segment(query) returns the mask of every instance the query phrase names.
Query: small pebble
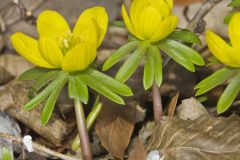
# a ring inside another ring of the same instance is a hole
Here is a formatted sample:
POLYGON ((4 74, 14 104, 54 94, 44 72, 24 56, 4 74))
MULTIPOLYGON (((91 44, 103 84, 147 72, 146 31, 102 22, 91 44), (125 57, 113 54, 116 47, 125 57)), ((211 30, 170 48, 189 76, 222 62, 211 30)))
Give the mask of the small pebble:
POLYGON ((147 156, 147 160, 164 160, 164 156, 162 157, 161 158, 161 154, 158 150, 154 150, 150 152, 147 156))
POLYGON ((34 150, 33 151, 32 141, 32 137, 28 135, 26 135, 25 137, 24 135, 23 142, 26 147, 28 151, 29 152, 33 152, 34 150))

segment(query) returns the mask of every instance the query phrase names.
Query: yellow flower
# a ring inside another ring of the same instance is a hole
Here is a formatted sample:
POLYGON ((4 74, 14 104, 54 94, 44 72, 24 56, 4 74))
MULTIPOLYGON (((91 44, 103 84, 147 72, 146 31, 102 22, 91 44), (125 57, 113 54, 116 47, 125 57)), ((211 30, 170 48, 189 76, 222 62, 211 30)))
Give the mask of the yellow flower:
POLYGON ((207 31, 206 34, 206 41, 208 45, 209 49, 214 55, 218 60, 227 65, 233 67, 240 67, 240 12, 236 13, 235 13, 233 17, 232 17, 228 27, 228 31, 230 39, 231 44, 226 43, 224 40, 217 35, 211 31, 207 31))
POLYGON ((156 42, 166 37, 175 30, 176 27, 178 23, 178 18, 175 16, 171 14, 173 6, 173 0, 133 0, 133 1, 130 7, 130 17, 128 14, 124 5, 122 5, 122 15, 127 28, 128 28, 129 32, 131 33, 138 38, 142 40, 148 40, 151 42, 156 42))
POLYGON ((20 32, 16 33, 11 36, 11 40, 14 47, 18 53, 29 61, 38 66, 46 68, 61 68, 65 71, 78 71, 83 70, 89 66, 94 60, 96 56, 97 49, 102 42, 104 37, 106 33, 108 21, 108 15, 103 7, 94 7, 84 11, 79 17, 75 26, 72 33, 65 19, 59 14, 57 12, 48 10, 41 13, 38 18, 37 23, 37 28, 39 35, 39 39, 38 41, 20 32))

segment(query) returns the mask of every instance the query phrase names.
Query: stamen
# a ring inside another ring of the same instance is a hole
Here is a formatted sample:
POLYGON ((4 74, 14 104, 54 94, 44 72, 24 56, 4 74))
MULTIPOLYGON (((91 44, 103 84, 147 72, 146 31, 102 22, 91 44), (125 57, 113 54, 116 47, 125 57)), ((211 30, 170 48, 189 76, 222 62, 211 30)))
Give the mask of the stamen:
POLYGON ((65 47, 65 48, 69 48, 70 45, 68 39, 63 39, 63 43, 65 47))
POLYGON ((83 41, 79 35, 73 35, 73 34, 69 32, 70 33, 65 34, 67 35, 57 37, 57 42, 60 49, 62 50, 63 54, 66 54, 67 52, 78 44, 82 42, 83 42, 83 41))

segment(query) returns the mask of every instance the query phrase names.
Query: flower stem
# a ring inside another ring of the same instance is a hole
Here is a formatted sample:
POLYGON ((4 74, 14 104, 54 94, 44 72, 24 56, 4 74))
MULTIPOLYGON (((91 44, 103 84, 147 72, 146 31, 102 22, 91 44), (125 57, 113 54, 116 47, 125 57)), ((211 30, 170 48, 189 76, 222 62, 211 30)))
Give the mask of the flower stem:
POLYGON ((81 148, 82 154, 82 159, 87 160, 92 160, 92 154, 90 146, 89 138, 87 130, 85 121, 85 117, 83 107, 81 101, 79 99, 75 99, 74 102, 76 118, 78 130, 79 135, 80 139, 81 148))
MULTIPOLYGON (((89 131, 95 121, 99 114, 102 108, 102 103, 99 102, 95 105, 94 105, 92 110, 88 116, 87 115, 86 123, 86 127, 88 131, 89 131)), ((77 151, 80 147, 80 142, 79 135, 77 135, 74 140, 71 147, 73 151, 77 151)))
POLYGON ((157 82, 154 82, 152 87, 152 91, 153 105, 154 119, 156 123, 159 123, 161 121, 162 113, 162 102, 159 88, 156 83, 157 82))

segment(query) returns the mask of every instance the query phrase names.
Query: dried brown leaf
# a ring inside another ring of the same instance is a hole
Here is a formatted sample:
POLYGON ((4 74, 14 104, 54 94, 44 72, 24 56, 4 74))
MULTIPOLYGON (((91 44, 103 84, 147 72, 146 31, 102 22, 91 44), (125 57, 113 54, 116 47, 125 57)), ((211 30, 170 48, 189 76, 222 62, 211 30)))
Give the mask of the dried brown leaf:
POLYGON ((228 118, 221 118, 223 117, 214 118, 206 115, 194 120, 183 120, 176 117, 164 117, 161 123, 156 126, 155 130, 152 135, 147 146, 147 152, 158 149, 164 156, 164 160, 228 160, 240 160, 240 119, 238 116, 234 115, 228 118))
POLYGON ((130 153, 129 156, 129 160, 146 160, 146 152, 144 147, 140 139, 138 137, 136 138, 135 138, 134 142, 133 149, 130 153))
POLYGON ((67 138, 72 131, 74 127, 75 126, 69 126, 67 122, 63 121, 60 117, 60 116, 55 113, 54 112, 47 126, 42 126, 40 118, 41 116, 42 104, 38 105, 37 108, 30 111, 24 111, 23 108, 24 104, 29 100, 27 92, 31 84, 27 82, 12 81, 11 83, 6 86, 2 87, 0 91, 0 111, 4 111, 12 117, 17 119, 40 135, 47 140, 53 144, 57 146, 61 146, 63 141, 67 138))
POLYGON ((176 107, 179 95, 179 90, 176 95, 172 98, 168 107, 168 116, 172 117, 174 114, 176 107))
POLYGON ((12 80, 14 77, 12 74, 7 71, 4 67, 0 66, 0 85, 2 85, 12 80))
POLYGON ((114 104, 111 102, 107 102, 105 101, 103 107, 104 105, 102 112, 101 112, 96 125, 96 131, 99 138, 101 142, 101 145, 115 157, 121 159, 123 159, 124 153, 130 141, 131 136, 134 128, 135 117, 136 113, 136 109, 135 105, 131 105, 121 106, 114 104))
POLYGON ((4 54, 0 56, 0 65, 3 66, 4 66, 4 68, 14 76, 16 77, 23 73, 25 71, 33 66, 32 64, 31 64, 22 57, 17 55, 15 55, 8 53, 4 53, 4 54))

